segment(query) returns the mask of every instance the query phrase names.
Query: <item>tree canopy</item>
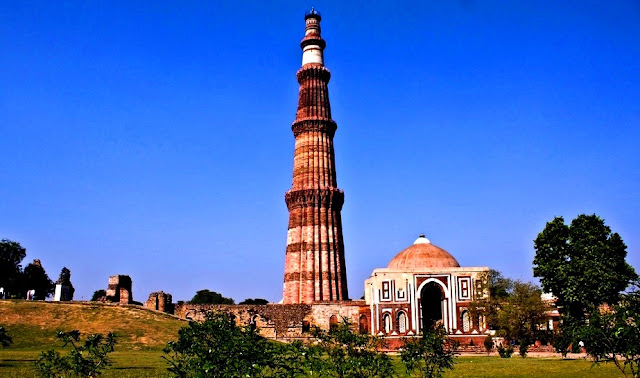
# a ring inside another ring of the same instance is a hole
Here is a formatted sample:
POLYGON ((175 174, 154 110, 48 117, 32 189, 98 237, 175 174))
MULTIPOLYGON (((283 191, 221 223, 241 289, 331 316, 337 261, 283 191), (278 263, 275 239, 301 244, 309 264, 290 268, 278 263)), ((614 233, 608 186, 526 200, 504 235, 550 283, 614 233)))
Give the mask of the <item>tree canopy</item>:
POLYGON ((533 262, 534 276, 539 277, 544 291, 552 293, 557 297, 559 309, 562 314, 573 319, 583 320, 586 309, 605 303, 615 303, 619 299, 619 295, 637 275, 634 270, 625 260, 627 254, 626 247, 620 236, 605 225, 604 220, 594 214, 590 215, 582 214, 575 218, 570 225, 565 225, 563 217, 555 217, 535 239, 534 244, 536 253, 533 262))
POLYGON ((491 328, 497 331, 497 335, 516 342, 525 347, 544 336, 539 326, 546 322, 546 312, 549 308, 541 299, 541 290, 537 285, 527 282, 505 278, 499 271, 491 270, 484 278, 484 284, 491 296, 473 300, 469 307, 473 318, 477 319, 479 315, 483 315, 491 328))
POLYGON ((106 292, 104 289, 101 289, 97 290, 93 293, 91 301, 96 301, 101 298, 104 297, 106 297, 106 292))
POLYGON ((6 292, 19 292, 19 288, 21 276, 22 268, 20 264, 26 255, 26 249, 19 244, 20 243, 5 239, 1 239, 0 242, 0 287, 4 287, 6 292))
POLYGON ((250 298, 248 298, 239 303, 241 305, 265 305, 269 303, 269 301, 265 299, 259 298, 254 298, 256 299, 250 298))
POLYGON ((630 371, 633 377, 640 377, 640 282, 634 281, 632 290, 628 293, 623 295, 619 302, 607 308, 597 309, 590 314, 589 321, 578 333, 579 338, 583 341, 587 352, 594 357, 594 362, 612 362, 626 376, 625 370, 630 371))
POLYGON ((39 300, 44 300, 53 293, 55 287, 42 266, 40 260, 36 259, 34 261, 26 266, 23 273, 23 280, 24 284, 23 291, 34 289, 35 293, 34 299, 39 300))
POLYGON ((216 292, 207 289, 203 289, 196 292, 195 296, 187 303, 194 304, 234 304, 234 299, 224 297, 220 294, 216 292))

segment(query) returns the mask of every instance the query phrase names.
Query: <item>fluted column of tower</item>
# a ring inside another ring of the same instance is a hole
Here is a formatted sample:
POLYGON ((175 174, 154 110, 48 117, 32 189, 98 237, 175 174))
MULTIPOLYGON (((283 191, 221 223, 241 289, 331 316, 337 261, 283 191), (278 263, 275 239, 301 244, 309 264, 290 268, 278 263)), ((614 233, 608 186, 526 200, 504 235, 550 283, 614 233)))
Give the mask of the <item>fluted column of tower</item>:
POLYGON ((332 119, 327 88, 331 73, 323 64, 323 51, 326 45, 321 36, 320 23, 321 15, 313 9, 305 15, 306 26, 305 35, 301 42, 303 52, 302 66, 297 73, 297 79, 300 85, 297 113, 292 128, 295 138, 295 145, 292 188, 284 195, 289 212, 289 219, 285 265, 283 303, 310 303, 320 301, 335 301, 348 299, 341 217, 344 194, 337 186, 333 141, 337 125, 332 119))

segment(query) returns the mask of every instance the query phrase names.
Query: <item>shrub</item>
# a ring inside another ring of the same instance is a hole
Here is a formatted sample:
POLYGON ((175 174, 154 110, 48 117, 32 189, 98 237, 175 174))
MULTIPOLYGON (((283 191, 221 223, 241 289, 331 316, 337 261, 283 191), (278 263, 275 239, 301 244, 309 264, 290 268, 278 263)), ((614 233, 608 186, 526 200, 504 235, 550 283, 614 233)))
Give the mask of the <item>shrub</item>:
POLYGON ((162 357, 170 364, 167 369, 174 377, 201 377, 288 376, 292 377, 302 372, 307 356, 306 347, 299 343, 287 344, 269 341, 259 335, 253 327, 238 327, 232 317, 225 313, 213 313, 208 315, 204 322, 190 322, 188 326, 179 330, 179 337, 177 341, 170 342, 163 352, 168 355, 162 357))
POLYGON ((401 359, 405 366, 407 373, 429 378, 442 376, 445 370, 452 369, 455 363, 455 355, 457 351, 457 344, 452 342, 447 336, 447 333, 441 323, 433 329, 423 334, 423 337, 417 337, 405 340, 404 347, 400 353, 401 359))
POLYGON ((506 348, 501 345, 498 345, 497 350, 501 358, 510 358, 514 351, 514 348, 510 345, 509 344, 506 348))
POLYGON ((308 359, 310 373, 317 372, 333 377, 393 377, 394 371, 390 358, 377 350, 383 346, 383 340, 372 336, 354 331, 352 323, 347 318, 343 318, 341 322, 337 324, 328 332, 315 328, 312 334, 318 341, 317 345, 309 349, 312 357, 308 359))
POLYGON ((116 341, 116 335, 113 333, 108 333, 106 337, 100 334, 93 334, 88 336, 83 343, 80 339, 80 333, 77 329, 69 332, 59 332, 56 337, 63 342, 63 347, 71 346, 71 349, 67 355, 61 357, 60 353, 51 349, 40 354, 36 362, 36 371, 42 377, 50 378, 59 377, 95 377, 101 374, 102 371, 112 364, 111 360, 108 358, 108 354, 113 352, 116 341))
POLYGON ((519 345, 519 353, 522 358, 524 358, 526 357, 529 345, 530 344, 524 341, 521 341, 519 345))
POLYGON ((8 347, 9 345, 13 343, 12 339, 8 333, 7 332, 5 327, 1 326, 0 327, 0 347, 8 347))
POLYGON ((484 346, 488 354, 493 350, 494 346, 494 344, 493 339, 491 335, 487 335, 484 340, 484 342, 483 340, 484 346))
POLYGON ((92 296, 91 301, 97 301, 101 298, 106 296, 106 291, 103 289, 99 289, 94 292, 92 296))

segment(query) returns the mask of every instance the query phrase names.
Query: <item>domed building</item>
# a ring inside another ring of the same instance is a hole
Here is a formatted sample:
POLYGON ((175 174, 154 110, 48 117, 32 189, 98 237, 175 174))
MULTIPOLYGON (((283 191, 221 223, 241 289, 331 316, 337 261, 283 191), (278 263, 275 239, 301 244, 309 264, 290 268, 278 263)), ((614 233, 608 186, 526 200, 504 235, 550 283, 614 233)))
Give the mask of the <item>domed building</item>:
MULTIPOLYGON (((474 339, 484 337, 488 330, 484 319, 472 319, 469 312, 469 305, 472 300, 487 295, 482 285, 482 279, 489 271, 489 267, 461 267, 458 261, 447 251, 433 244, 423 234, 414 243, 393 257, 386 268, 375 269, 372 274, 365 282, 365 301, 370 309, 370 329, 372 334, 394 339, 419 334, 425 328, 430 328, 437 322, 441 322, 452 338, 458 338, 461 343, 469 343, 474 339)), ((478 340, 474 345, 481 345, 482 341, 478 340)))

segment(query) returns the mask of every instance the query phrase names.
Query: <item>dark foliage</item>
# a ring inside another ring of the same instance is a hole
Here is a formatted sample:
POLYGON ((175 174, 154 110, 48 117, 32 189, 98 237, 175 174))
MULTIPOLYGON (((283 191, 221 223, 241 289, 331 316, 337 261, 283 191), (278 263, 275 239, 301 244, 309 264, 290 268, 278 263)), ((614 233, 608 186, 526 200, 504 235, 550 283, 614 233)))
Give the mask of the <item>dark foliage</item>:
POLYGON ((0 326, 0 347, 6 347, 10 346, 13 342, 12 338, 11 338, 6 329, 4 326, 0 326))
POLYGON ((25 267, 22 276, 22 292, 26 292, 28 290, 35 290, 34 300, 43 300, 50 296, 53 294, 55 287, 53 283, 42 266, 40 260, 36 259, 25 267))
POLYGON ((619 235, 611 230, 599 216, 583 214, 574 219, 570 225, 565 225, 563 217, 557 217, 547 223, 544 229, 534 241, 536 253, 533 263, 535 276, 540 278, 544 291, 553 293, 557 297, 561 312, 579 320, 584 318, 585 310, 604 303, 614 303, 618 301, 620 292, 627 288, 630 282, 637 277, 635 271, 625 260, 627 254, 626 247, 619 235))
POLYGON ((483 342, 485 349, 489 355, 494 348, 494 343, 493 339, 491 335, 487 335, 484 340, 483 342))
POLYGON ((187 303, 194 304, 234 304, 234 299, 224 297, 220 294, 216 292, 207 289, 203 289, 196 292, 195 296, 187 303))
MULTIPOLYGON (((72 301, 75 290, 72 283, 71 284, 70 276, 71 278, 71 273, 69 269, 65 267, 63 267, 59 275, 59 279, 55 283, 65 285, 69 287, 69 292, 70 298, 72 301)), ((106 296, 106 291, 105 294, 106 296)))
POLYGON ((433 329, 425 333, 420 337, 416 337, 405 340, 405 345, 400 353, 401 359, 404 364, 408 374, 421 377, 426 377, 430 378, 442 376, 446 370, 452 369, 455 363, 455 357, 457 348, 457 344, 453 342, 447 337, 447 333, 442 324, 437 324, 433 329))
POLYGON ((0 242, 0 287, 3 287, 7 293, 19 295, 22 268, 20 264, 26 255, 26 249, 22 247, 19 243, 5 239, 1 239, 0 242))
POLYGON ((533 271, 535 276, 540 278, 544 291, 553 293, 557 298, 557 305, 563 322, 560 336, 555 341, 556 349, 564 354, 571 343, 576 349, 578 342, 577 335, 581 327, 585 324, 586 314, 592 312, 602 303, 617 303, 621 293, 637 276, 634 270, 625 260, 627 254, 626 247, 620 236, 605 225, 604 220, 595 215, 582 215, 575 218, 570 225, 565 225, 563 217, 557 217, 547 223, 544 229, 537 237, 534 242, 536 253, 533 263, 533 271))
POLYGON ((514 350, 513 346, 509 345, 506 346, 508 347, 501 346, 503 345, 498 345, 497 349, 498 353, 501 358, 510 358, 512 355, 514 351, 514 350))
POLYGON ((590 314, 588 323, 579 330, 578 338, 583 341, 587 352, 593 357, 595 362, 612 362, 624 375, 626 369, 635 377, 640 377, 640 284, 636 280, 633 285, 633 290, 629 293, 625 294, 619 302, 609 307, 595 310, 590 314))
POLYGON ((103 289, 99 289, 94 292, 92 296, 91 301, 96 301, 103 297, 106 297, 106 291, 103 289))
POLYGON ((42 377, 50 378, 59 377, 95 377, 101 374, 103 370, 112 364, 111 360, 108 358, 108 354, 113 352, 116 341, 116 335, 110 332, 106 337, 100 334, 95 334, 88 336, 84 342, 81 341, 80 332, 76 330, 68 332, 59 332, 57 338, 63 342, 63 348, 70 347, 69 353, 63 356, 58 352, 52 349, 41 353, 36 362, 36 371, 42 377))
POLYGON ((390 358, 384 353, 379 352, 380 348, 384 346, 382 339, 356 332, 353 325, 347 318, 344 318, 328 332, 317 328, 313 329, 312 334, 319 342, 311 351, 316 358, 309 358, 310 374, 325 377, 391 377, 394 372, 390 358))
POLYGON ((253 298, 248 298, 239 303, 241 305, 265 305, 269 303, 269 301, 265 299, 259 298, 251 299, 253 298))
POLYGON ((169 343, 164 351, 167 356, 163 356, 169 363, 168 371, 175 377, 215 377, 294 376, 302 371, 303 362, 305 357, 304 347, 301 343, 283 344, 269 341, 262 337, 251 327, 239 328, 232 317, 224 313, 213 313, 203 322, 193 322, 179 331, 179 337, 177 341, 169 343))

